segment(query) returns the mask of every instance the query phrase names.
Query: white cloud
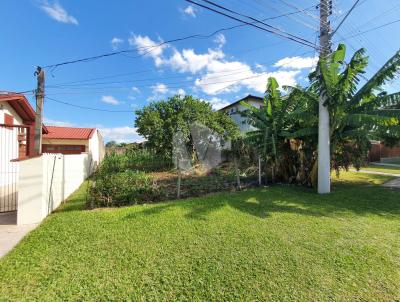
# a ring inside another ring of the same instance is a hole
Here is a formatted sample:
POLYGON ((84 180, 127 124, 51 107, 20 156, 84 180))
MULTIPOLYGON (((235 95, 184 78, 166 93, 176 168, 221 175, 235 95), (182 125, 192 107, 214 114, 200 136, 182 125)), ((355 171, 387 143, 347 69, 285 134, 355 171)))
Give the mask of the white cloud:
POLYGON ((184 89, 181 88, 177 90, 176 93, 182 96, 186 95, 186 93, 184 89))
POLYGON ((314 68, 316 65, 318 61, 318 57, 302 57, 296 56, 294 57, 286 57, 280 60, 274 64, 274 67, 281 67, 287 69, 297 69, 314 68))
POLYGON ((156 42, 151 39, 147 36, 143 36, 139 35, 131 34, 131 36, 128 40, 129 44, 132 46, 137 48, 139 54, 151 57, 154 59, 157 66, 159 65, 158 61, 163 52, 163 51, 167 46, 166 44, 162 45, 157 45, 163 42, 162 41, 156 42))
POLYGON ((117 50, 119 47, 124 41, 123 39, 116 37, 114 37, 110 42, 113 50, 117 50))
POLYGON ((52 4, 47 1, 42 1, 44 2, 41 2, 40 8, 50 17, 55 20, 62 23, 67 23, 77 25, 79 24, 77 19, 74 17, 68 14, 68 12, 62 7, 58 1, 53 2, 52 4))
POLYGON ((133 127, 125 126, 121 127, 115 127, 109 128, 103 127, 99 128, 99 129, 105 140, 105 141, 109 141, 113 140, 119 143, 122 142, 139 142, 144 141, 143 137, 142 137, 137 133, 137 129, 133 127))
POLYGON ((209 102, 214 110, 218 110, 230 104, 231 103, 227 101, 217 97, 212 97, 209 101, 209 102))
MULTIPOLYGON (((194 78, 194 85, 191 90, 200 91, 210 95, 215 95, 228 92, 238 92, 242 87, 264 94, 268 77, 275 77, 281 86, 286 85, 295 85, 297 79, 302 69, 314 67, 318 58, 310 57, 292 57, 284 58, 272 65, 281 69, 274 71, 268 70, 266 66, 256 64, 254 68, 244 62, 227 59, 225 54, 219 46, 217 49, 209 49, 204 53, 198 53, 191 49, 182 49, 181 51, 171 47, 171 54, 163 53, 163 48, 158 50, 150 55, 154 60, 155 66, 160 67, 164 66, 183 73, 191 73, 194 78)), ((177 91, 171 90, 158 84, 152 87, 154 95, 150 99, 155 99, 159 94, 172 93, 177 91)), ((135 45, 153 45, 156 43, 146 36, 133 36, 135 45)), ((223 43, 226 40, 220 36, 219 42, 223 43)))
POLYGON ((192 17, 196 17, 196 13, 195 15, 196 9, 191 5, 188 6, 182 11, 186 14, 192 17))
POLYGON ((133 92, 140 93, 140 89, 137 87, 133 86, 131 89, 133 92))
POLYGON ((181 53, 178 50, 174 49, 172 56, 168 59, 164 59, 160 57, 158 60, 158 66, 168 66, 172 68, 181 72, 189 72, 193 73, 193 74, 205 69, 210 64, 217 60, 224 58, 225 54, 220 50, 216 50, 208 49, 208 52, 204 54, 196 54, 193 49, 183 49, 181 53))
POLYGON ((218 44, 219 47, 222 47, 224 44, 225 46, 226 40, 225 36, 221 33, 219 33, 214 39, 213 41, 218 44))
POLYGON ((120 103, 115 97, 108 95, 103 95, 101 99, 102 102, 113 105, 119 105, 120 103))
POLYGON ((73 123, 66 121, 51 119, 45 118, 44 120, 44 124, 47 126, 52 126, 69 127, 73 127, 74 125, 73 123))
POLYGON ((168 92, 168 88, 165 84, 161 83, 157 83, 156 85, 151 86, 152 90, 154 94, 164 94, 168 92))

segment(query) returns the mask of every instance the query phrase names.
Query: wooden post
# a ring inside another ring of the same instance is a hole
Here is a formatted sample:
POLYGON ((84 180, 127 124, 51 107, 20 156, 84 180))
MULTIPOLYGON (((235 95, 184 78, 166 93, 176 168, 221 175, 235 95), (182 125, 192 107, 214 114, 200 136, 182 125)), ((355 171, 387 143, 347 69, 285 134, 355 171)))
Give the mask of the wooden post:
POLYGON ((262 182, 261 173, 262 173, 261 170, 261 156, 258 156, 258 183, 260 187, 262 183, 260 182, 262 182))
POLYGON ((234 163, 236 178, 237 186, 240 191, 241 189, 241 185, 239 171, 237 160, 235 155, 234 157, 234 163))
POLYGON ((44 85, 45 77, 44 70, 38 66, 35 74, 37 77, 36 101, 35 127, 34 144, 34 150, 36 155, 41 154, 42 152, 42 129, 43 113, 44 91, 44 85))
POLYGON ((178 177, 177 188, 177 199, 179 199, 181 194, 181 173, 180 164, 180 160, 178 157, 177 162, 178 177))

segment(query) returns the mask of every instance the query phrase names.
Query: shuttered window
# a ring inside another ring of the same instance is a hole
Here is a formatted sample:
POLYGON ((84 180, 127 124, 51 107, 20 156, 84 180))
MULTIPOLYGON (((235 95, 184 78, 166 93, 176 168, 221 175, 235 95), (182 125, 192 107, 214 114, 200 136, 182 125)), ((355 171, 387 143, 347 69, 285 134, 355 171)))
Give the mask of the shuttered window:
MULTIPOLYGON (((4 113, 4 124, 8 125, 12 125, 14 124, 14 120, 13 116, 6 113, 4 113)), ((12 127, 7 127, 7 129, 12 129, 12 127)))

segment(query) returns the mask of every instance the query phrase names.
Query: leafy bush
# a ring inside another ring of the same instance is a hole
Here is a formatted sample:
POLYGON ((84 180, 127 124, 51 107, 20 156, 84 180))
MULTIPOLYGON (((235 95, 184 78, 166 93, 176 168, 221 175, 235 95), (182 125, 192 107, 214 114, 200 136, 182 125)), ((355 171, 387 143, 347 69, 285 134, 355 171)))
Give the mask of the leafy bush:
POLYGON ((127 171, 115 173, 103 174, 100 177, 96 177, 90 189, 89 194, 88 207, 92 208, 97 207, 116 207, 120 206, 138 204, 157 201, 163 196, 162 192, 153 180, 151 176, 142 172, 127 171))
POLYGON ((128 150, 123 154, 112 153, 108 154, 104 159, 100 168, 98 172, 102 175, 105 174, 123 172, 129 170, 135 170, 145 172, 153 172, 164 171, 168 170, 172 168, 172 160, 161 155, 157 155, 153 152, 145 149, 141 149, 139 150, 128 150))

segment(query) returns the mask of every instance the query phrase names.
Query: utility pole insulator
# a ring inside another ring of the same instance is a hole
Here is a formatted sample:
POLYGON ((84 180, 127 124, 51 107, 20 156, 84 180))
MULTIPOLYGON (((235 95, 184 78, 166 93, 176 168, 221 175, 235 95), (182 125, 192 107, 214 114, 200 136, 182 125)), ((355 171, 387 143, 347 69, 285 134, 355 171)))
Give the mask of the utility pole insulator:
POLYGON ((37 87, 35 95, 36 99, 36 103, 35 124, 34 149, 36 155, 40 155, 42 152, 42 132, 43 114, 44 92, 45 74, 42 68, 38 66, 35 72, 35 76, 37 77, 37 87))

